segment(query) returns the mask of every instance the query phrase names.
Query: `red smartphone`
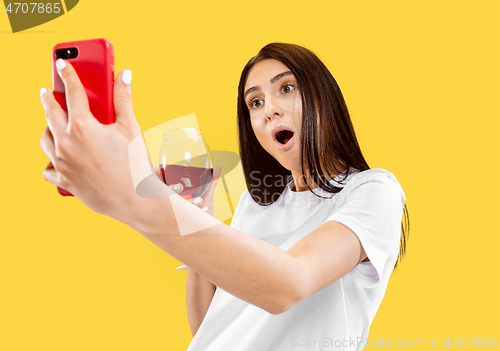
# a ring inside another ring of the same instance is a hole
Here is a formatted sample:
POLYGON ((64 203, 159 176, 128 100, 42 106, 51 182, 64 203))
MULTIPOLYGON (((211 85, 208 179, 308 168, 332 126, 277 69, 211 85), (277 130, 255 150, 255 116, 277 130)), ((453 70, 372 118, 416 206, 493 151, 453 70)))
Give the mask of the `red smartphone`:
MULTIPOLYGON (((56 100, 67 113, 67 110, 64 84, 58 74, 55 62, 60 58, 67 60, 73 65, 84 87, 89 100, 89 104, 90 110, 97 120, 104 124, 110 124, 115 122, 115 116, 113 102, 114 68, 114 55, 112 43, 108 39, 101 38, 96 39, 59 43, 52 49, 52 79, 54 96, 56 100)), ((71 193, 57 186, 58 192, 64 196, 73 196, 71 193)))

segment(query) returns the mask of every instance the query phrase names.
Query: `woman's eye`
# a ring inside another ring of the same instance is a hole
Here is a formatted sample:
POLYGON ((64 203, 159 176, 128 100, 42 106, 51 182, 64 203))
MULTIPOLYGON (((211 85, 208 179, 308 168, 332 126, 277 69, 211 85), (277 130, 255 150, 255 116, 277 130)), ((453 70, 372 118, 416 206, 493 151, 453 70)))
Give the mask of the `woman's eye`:
POLYGON ((259 99, 255 99, 250 102, 250 107, 253 108, 257 108, 262 105, 262 101, 259 99))
POLYGON ((296 88, 291 84, 285 84, 284 86, 283 84, 282 91, 283 93, 287 93, 291 91, 296 88))

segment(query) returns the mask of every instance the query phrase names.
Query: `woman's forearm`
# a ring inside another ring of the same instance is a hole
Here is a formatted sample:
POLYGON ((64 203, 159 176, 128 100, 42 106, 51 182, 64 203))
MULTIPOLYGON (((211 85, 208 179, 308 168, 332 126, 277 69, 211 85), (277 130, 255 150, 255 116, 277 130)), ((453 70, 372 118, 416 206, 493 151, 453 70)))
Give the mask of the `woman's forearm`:
POLYGON ((270 244, 239 231, 215 219, 194 205, 182 199, 179 195, 172 195, 162 199, 137 198, 133 203, 130 210, 131 215, 129 219, 134 218, 130 225, 163 250, 227 292, 245 301, 274 314, 281 313, 289 309, 300 297, 301 280, 304 271, 298 259, 270 244), (189 228, 200 228, 206 228, 183 236, 189 228))
POLYGON ((188 320, 193 337, 194 337, 202 322, 208 310, 216 290, 216 286, 205 278, 193 270, 189 270, 187 273, 186 288, 186 304, 188 320))

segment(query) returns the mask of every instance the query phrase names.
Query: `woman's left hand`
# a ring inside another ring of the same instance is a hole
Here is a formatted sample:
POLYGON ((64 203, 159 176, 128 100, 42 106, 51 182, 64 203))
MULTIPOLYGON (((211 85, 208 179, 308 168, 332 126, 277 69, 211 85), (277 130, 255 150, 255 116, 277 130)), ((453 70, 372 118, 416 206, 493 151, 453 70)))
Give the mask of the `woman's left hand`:
MULTIPOLYGON (((48 126, 43 133, 39 144, 50 161, 42 172, 45 180, 70 192, 90 208, 98 213, 105 214, 117 219, 124 219, 127 215, 127 207, 136 195, 129 164, 128 148, 131 141, 142 133, 133 111, 130 82, 131 78, 125 84, 122 79, 126 70, 121 71, 115 81, 113 95, 116 120, 114 124, 103 125, 90 112, 88 99, 82 83, 69 61, 62 61, 67 65, 57 70, 65 86, 68 114, 64 111, 54 97, 52 91, 44 89, 39 90, 48 126)), ((131 77, 131 72, 127 72, 126 76, 131 77)))
MULTIPOLYGON (((214 215, 214 205, 213 201, 214 193, 216 187, 222 170, 218 165, 213 168, 212 178, 211 182, 204 195, 200 197, 192 198, 187 201, 199 207, 204 211, 205 211, 213 217, 214 215)), ((174 193, 180 194, 184 189, 183 183, 177 183, 177 190, 175 185, 169 186, 174 193)), ((163 178, 161 174, 160 166, 154 166, 153 170, 159 180, 163 182, 163 178)))

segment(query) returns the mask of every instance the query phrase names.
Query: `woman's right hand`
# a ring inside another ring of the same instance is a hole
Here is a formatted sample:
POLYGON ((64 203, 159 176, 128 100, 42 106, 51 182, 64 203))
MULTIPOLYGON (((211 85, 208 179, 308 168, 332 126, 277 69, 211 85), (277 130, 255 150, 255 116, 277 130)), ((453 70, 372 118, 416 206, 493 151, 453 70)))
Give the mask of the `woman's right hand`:
MULTIPOLYGON (((214 216, 214 212, 213 197, 214 191, 219 179, 221 171, 220 167, 217 166, 213 168, 213 175, 211 183, 205 193, 202 197, 197 197, 187 200, 200 208, 208 213, 212 216, 214 216)), ((179 194, 183 191, 184 188, 182 183, 177 183, 179 184, 167 186, 176 193, 179 194)), ((163 178, 161 174, 160 166, 155 166, 154 171, 157 177, 163 182, 163 178)))

